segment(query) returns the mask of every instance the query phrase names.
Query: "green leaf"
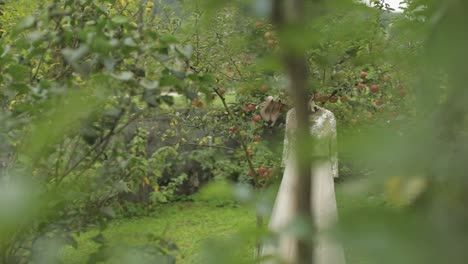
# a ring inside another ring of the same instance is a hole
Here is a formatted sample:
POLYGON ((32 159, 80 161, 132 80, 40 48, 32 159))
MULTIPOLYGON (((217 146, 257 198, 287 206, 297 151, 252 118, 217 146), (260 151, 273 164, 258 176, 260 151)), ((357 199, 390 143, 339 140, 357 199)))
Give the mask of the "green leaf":
POLYGON ((164 87, 165 86, 175 86, 179 84, 180 84, 180 80, 178 79, 172 75, 166 75, 162 77, 160 81, 160 85, 164 87))
POLYGON ((78 49, 74 49, 66 48, 62 50, 62 53, 64 57, 68 63, 73 64, 77 61, 83 57, 88 53, 89 49, 87 45, 81 45, 78 49))
POLYGON ((161 96, 161 99, 162 101, 170 106, 172 106, 174 103, 174 98, 173 96, 169 96, 165 95, 167 96, 161 96))
POLYGON ((115 212, 112 207, 103 207, 99 210, 106 215, 111 217, 114 218, 115 218, 116 215, 115 212))
POLYGON ((159 104, 159 98, 157 94, 156 95, 155 90, 145 90, 145 92, 143 96, 143 100, 149 105, 147 106, 153 107, 157 107, 159 104))
POLYGON ((124 44, 125 45, 131 47, 136 47, 137 45, 136 43, 132 38, 128 37, 126 39, 125 37, 124 44))
POLYGON ((30 28, 35 24, 35 17, 31 16, 29 16, 25 18, 17 25, 17 30, 22 30, 30 28))
POLYGON ((172 75, 176 77, 180 80, 181 80, 185 79, 186 75, 185 72, 171 70, 172 75))
POLYGON ((170 34, 163 34, 165 35, 161 35, 160 40, 162 43, 167 44, 177 44, 178 42, 177 38, 174 35, 170 34))
POLYGON ((112 44, 105 38, 101 37, 98 37, 94 38, 90 46, 91 51, 94 52, 104 54, 108 54, 109 52, 112 48, 112 44))
POLYGON ((106 240, 102 233, 99 233, 99 234, 91 238, 91 240, 92 240, 97 243, 99 244, 103 244, 106 243, 106 240))
POLYGON ((29 68, 23 65, 17 64, 12 64, 14 65, 10 65, 6 72, 12 77, 14 81, 20 82, 24 82, 28 78, 29 68))
POLYGON ((125 81, 129 81, 133 79, 134 75, 133 73, 129 71, 124 71, 126 72, 122 72, 119 74, 111 74, 112 77, 118 80, 125 81))
POLYGON ((140 85, 146 89, 151 90, 157 89, 159 86, 159 81, 155 81, 144 79, 143 78, 140 82, 140 85))
POLYGON ((26 85, 28 84, 22 83, 17 83, 13 85, 12 84, 11 88, 21 94, 25 94, 29 92, 31 90, 30 86, 26 85))
POLYGON ((177 46, 176 48, 177 52, 178 52, 182 55, 187 59, 190 59, 192 56, 194 51, 192 46, 190 45, 188 45, 183 47, 177 46))
POLYGON ((113 22, 117 24, 123 24, 128 22, 128 21, 127 17, 123 16, 117 16, 113 18, 112 21, 113 22))
POLYGON ((68 233, 65 237, 65 241, 67 245, 69 245, 75 249, 79 248, 78 247, 78 243, 76 239, 72 236, 69 234, 68 233))
POLYGON ((110 109, 106 110, 103 114, 105 117, 114 118, 118 118, 121 114, 121 110, 119 109, 115 109, 115 108, 114 109, 110 109))
POLYGON ((121 180, 117 182, 113 185, 116 191, 120 193, 129 192, 131 191, 128 186, 124 181, 121 180))

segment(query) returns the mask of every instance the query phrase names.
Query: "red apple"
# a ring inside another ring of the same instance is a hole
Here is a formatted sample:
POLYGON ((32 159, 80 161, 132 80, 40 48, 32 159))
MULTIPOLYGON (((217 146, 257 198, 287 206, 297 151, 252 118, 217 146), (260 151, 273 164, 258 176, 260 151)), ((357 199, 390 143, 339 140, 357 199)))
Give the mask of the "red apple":
POLYGON ((218 89, 218 93, 221 95, 224 95, 226 91, 227 90, 223 87, 222 87, 218 89))
POLYGON ((316 102, 321 102, 321 97, 320 93, 316 92, 314 94, 314 99, 312 99, 316 102))
POLYGON ((265 31, 264 37, 266 38, 270 38, 272 36, 272 32, 268 31, 266 33, 265 31))
POLYGON ((270 39, 268 41, 268 45, 271 47, 275 46, 277 44, 276 40, 270 39))
POLYGON ((266 170, 267 171, 264 167, 261 167, 257 169, 258 174, 262 175, 265 174, 266 170))
POLYGON ((196 107, 203 107, 203 102, 197 98, 193 98, 195 99, 192 99, 192 105, 194 105, 196 107))
POLYGON ((332 103, 336 103, 338 101, 338 97, 336 96, 332 96, 331 98, 330 96, 329 102, 332 103))
POLYGON ((247 107, 248 109, 253 111, 254 109, 255 111, 255 105, 251 104, 248 104, 247 107))
POLYGON ((256 115, 251 119, 255 122, 257 122, 262 120, 262 117, 260 115, 256 115))
POLYGON ((232 127, 228 129, 230 130, 232 134, 236 134, 237 132, 237 128, 236 127, 232 127))
POLYGON ((367 72, 363 71, 360 73, 361 80, 362 78, 363 80, 366 79, 366 78, 368 74, 367 72))
POLYGON ((360 82, 359 84, 358 82, 358 86, 361 90, 362 89, 366 88, 366 85, 364 83, 360 82))
POLYGON ((379 86, 374 84, 375 85, 371 85, 370 90, 371 91, 375 93, 379 91, 379 86))
POLYGON ((379 106, 383 104, 382 100, 381 99, 377 99, 376 101, 375 99, 375 105, 379 106))

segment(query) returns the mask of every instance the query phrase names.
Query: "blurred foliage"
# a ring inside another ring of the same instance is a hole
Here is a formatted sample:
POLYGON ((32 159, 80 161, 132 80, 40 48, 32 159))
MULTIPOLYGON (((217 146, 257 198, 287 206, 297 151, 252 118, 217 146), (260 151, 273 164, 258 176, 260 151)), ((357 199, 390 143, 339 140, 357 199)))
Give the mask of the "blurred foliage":
MULTIPOLYGON (((258 118, 262 103, 270 94, 287 104, 283 113, 292 106, 287 95, 288 81, 283 72, 280 59, 286 48, 307 50, 310 86, 318 104, 332 110, 339 120, 338 124, 342 182, 339 186, 341 224, 333 232, 344 243, 350 263, 464 263, 466 256, 466 183, 467 116, 466 68, 468 39, 467 1, 405 0, 403 13, 394 13, 383 0, 372 1, 373 8, 350 0, 327 1, 319 14, 307 9, 311 17, 301 27, 279 32, 269 21, 271 1, 79 0, 22 1, 0 1, 0 249, 1 263, 58 263, 57 254, 63 245, 78 246, 74 235, 91 228, 104 229, 112 218, 123 216, 138 216, 158 210, 158 204, 188 199, 206 183, 215 181, 201 196, 218 200, 227 192, 225 181, 243 183, 234 189, 238 199, 258 209, 257 215, 267 216, 274 188, 268 188, 281 177, 282 120, 272 125, 258 118), (160 116, 169 117, 169 127, 148 128, 145 122, 160 116), (148 143, 153 136, 163 143, 153 150, 148 143), (174 98, 173 92, 183 96, 174 98)), ((89 253, 96 261, 118 257, 128 263, 174 255, 165 248, 167 240, 157 234, 144 243, 153 247, 124 250, 98 238, 101 247, 89 253)), ((229 241, 215 242, 202 263, 217 263, 222 258, 237 264, 236 258, 223 254, 246 241, 240 236, 229 241)))

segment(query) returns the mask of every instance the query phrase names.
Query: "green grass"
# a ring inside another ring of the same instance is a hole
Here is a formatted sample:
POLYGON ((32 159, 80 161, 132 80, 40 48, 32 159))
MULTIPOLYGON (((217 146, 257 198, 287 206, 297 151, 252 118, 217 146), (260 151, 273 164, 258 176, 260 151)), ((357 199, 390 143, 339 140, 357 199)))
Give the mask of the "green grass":
MULTIPOLYGON (((139 218, 113 220, 103 234, 107 241, 111 241, 112 245, 125 248, 148 245, 147 233, 154 235, 164 237, 178 246, 177 263, 187 264, 196 263, 253 263, 253 254, 255 246, 256 218, 252 209, 238 206, 229 194, 228 186, 215 185, 194 196, 197 201, 172 203, 161 206, 150 216, 139 218), (204 249, 210 250, 211 261, 202 260, 204 249), (221 262, 217 261, 223 258, 221 262)), ((98 234, 98 230, 91 230, 77 237, 78 249, 67 247, 61 252, 61 260, 65 263, 75 264, 82 263, 87 263, 89 255, 98 249, 99 245, 90 238, 98 234)), ((345 209, 357 208, 365 206, 375 206, 372 201, 359 199, 349 199, 344 197, 341 188, 337 187, 337 200, 340 211, 348 211, 345 209)), ((365 251, 348 248, 345 251, 348 264, 370 264, 365 251)), ((140 262, 128 262, 113 259, 107 263, 142 263, 140 262)))
MULTIPOLYGON (((214 243, 219 245, 219 241, 229 239, 235 239, 239 232, 253 234, 248 231, 255 227, 255 214, 247 208, 236 206, 232 204, 223 206, 208 202, 198 201, 171 204, 160 208, 150 217, 116 220, 104 231, 104 237, 113 243, 125 246, 137 246, 147 244, 146 234, 150 233, 161 236, 175 243, 179 248, 178 259, 177 263, 201 263, 199 259, 204 245, 213 244, 213 239, 219 239, 214 243)), ((91 230, 77 237, 78 245, 78 250, 69 247, 65 248, 60 256, 64 263, 87 263, 89 255, 100 246, 90 238, 98 234, 98 230, 91 230)), ((232 253, 238 258, 239 262, 250 262, 253 255, 254 239, 250 236, 241 248, 232 253)))

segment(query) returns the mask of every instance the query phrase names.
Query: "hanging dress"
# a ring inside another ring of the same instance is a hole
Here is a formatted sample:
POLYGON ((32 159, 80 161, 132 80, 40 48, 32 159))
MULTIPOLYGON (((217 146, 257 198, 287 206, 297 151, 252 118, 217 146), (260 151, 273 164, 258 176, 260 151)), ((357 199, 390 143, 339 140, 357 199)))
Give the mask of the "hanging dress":
MULTIPOLYGON (((334 185, 334 178, 338 176, 338 164, 336 138, 336 119, 331 111, 316 106, 316 110, 310 116, 310 132, 315 137, 313 153, 315 160, 311 167, 312 186, 311 199, 315 226, 319 234, 314 244, 314 264, 345 264, 344 252, 340 244, 321 232, 331 227, 336 223, 338 218, 334 185)), ((297 215, 294 199, 297 188, 298 178, 296 167, 295 152, 296 113, 294 108, 287 113, 283 155, 283 164, 285 170, 275 202, 269 224, 269 229, 273 232, 280 234, 277 246, 269 245, 264 246, 262 255, 273 255, 287 263, 295 263, 297 254, 297 240, 283 231, 297 215)))

